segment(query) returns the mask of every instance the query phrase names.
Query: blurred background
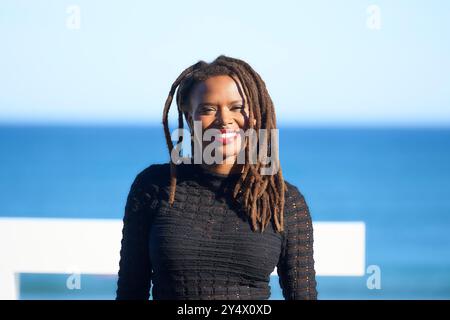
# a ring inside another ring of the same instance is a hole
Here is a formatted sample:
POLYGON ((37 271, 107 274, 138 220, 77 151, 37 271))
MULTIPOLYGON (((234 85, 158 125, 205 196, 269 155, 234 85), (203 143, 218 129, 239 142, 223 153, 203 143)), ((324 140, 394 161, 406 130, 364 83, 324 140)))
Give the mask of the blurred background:
MULTIPOLYGON (((366 266, 378 266, 381 273, 379 289, 366 285, 370 272, 360 277, 317 277, 319 299, 450 299, 450 3, 446 1, 363 1, 229 1, 213 4, 209 1, 181 1, 166 3, 162 1, 34 1, 2 0, 0 9, 0 217, 39 218, 122 219, 127 193, 136 174, 149 165, 169 161, 161 121, 163 105, 173 82, 184 69, 200 60, 213 61, 220 53, 245 60, 263 77, 275 105, 280 133, 280 154, 285 178, 299 187, 307 201, 314 221, 363 221, 366 225, 366 266)), ((68 290, 65 274, 20 273, 18 277, 20 299, 114 299, 117 277, 113 275, 82 274, 82 290, 68 290)), ((282 299, 276 276, 271 276, 272 299, 282 299)), ((0 243, 0 251, 13 247, 15 243, 0 243)), ((176 127, 176 114, 171 113, 171 128, 176 127)))

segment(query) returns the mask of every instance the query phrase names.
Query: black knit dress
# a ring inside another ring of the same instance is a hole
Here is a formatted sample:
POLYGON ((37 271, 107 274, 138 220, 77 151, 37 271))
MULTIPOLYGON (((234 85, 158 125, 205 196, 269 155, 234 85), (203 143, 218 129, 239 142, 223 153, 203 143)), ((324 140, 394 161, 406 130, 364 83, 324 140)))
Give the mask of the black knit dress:
POLYGON ((171 208, 168 203, 169 190, 170 164, 153 164, 138 174, 131 187, 125 209, 120 265, 118 277, 117 299, 149 299, 151 287, 153 300, 191 300, 212 299, 217 300, 268 299, 270 295, 269 278, 276 266, 284 299, 317 299, 313 253, 313 233, 310 213, 304 198, 297 188, 286 181, 287 186, 284 217, 285 230, 282 234, 275 232, 274 225, 265 229, 263 233, 251 231, 251 224, 240 207, 227 192, 237 180, 240 174, 223 175, 211 172, 198 165, 181 164, 177 166, 177 184, 174 204, 171 208))

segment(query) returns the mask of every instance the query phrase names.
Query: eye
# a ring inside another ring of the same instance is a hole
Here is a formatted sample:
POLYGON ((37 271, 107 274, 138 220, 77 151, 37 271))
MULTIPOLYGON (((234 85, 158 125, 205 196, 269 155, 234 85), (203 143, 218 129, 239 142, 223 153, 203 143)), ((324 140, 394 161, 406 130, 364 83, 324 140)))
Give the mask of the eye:
POLYGON ((241 110, 245 108, 241 105, 236 105, 232 107, 231 110, 241 110))
POLYGON ((200 109, 200 113, 210 113, 215 111, 215 109, 211 106, 204 106, 200 109))

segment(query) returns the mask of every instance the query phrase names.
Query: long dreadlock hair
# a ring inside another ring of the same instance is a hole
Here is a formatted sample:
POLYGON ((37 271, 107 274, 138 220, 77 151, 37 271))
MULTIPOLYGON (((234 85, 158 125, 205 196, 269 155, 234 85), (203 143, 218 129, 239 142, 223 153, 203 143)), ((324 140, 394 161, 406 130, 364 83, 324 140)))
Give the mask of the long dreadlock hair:
MULTIPOLYGON (((163 116, 163 124, 165 136, 170 156, 174 147, 169 129, 168 120, 169 111, 175 92, 178 87, 176 99, 178 110, 178 129, 183 130, 183 116, 187 115, 190 109, 190 94, 195 85, 213 76, 226 75, 238 79, 245 93, 242 93, 238 84, 239 92, 244 101, 248 101, 249 108, 249 127, 255 130, 259 138, 259 129, 267 129, 267 134, 264 139, 270 147, 271 135, 271 129, 276 129, 276 117, 273 103, 267 90, 265 83, 257 72, 253 70, 251 66, 242 60, 221 55, 210 63, 201 60, 183 71, 172 85, 164 107, 163 116), (244 99, 243 94, 249 99, 244 99)), ((277 232, 282 232, 284 228, 284 210, 286 185, 284 181, 277 156, 275 160, 278 170, 276 174, 266 175, 261 175, 260 170, 264 165, 260 162, 259 153, 255 165, 249 162, 249 144, 246 142, 245 149, 246 160, 242 172, 232 191, 232 196, 235 200, 239 199, 251 221, 253 232, 260 228, 262 233, 273 217, 277 232)), ((169 204, 172 205, 175 199, 176 183, 177 179, 176 170, 176 165, 171 159, 170 164, 170 185, 169 204)), ((264 149, 269 157, 271 147, 264 149)), ((179 145, 183 138, 181 134, 178 139, 179 145)), ((262 149, 258 149, 258 154, 262 149)))

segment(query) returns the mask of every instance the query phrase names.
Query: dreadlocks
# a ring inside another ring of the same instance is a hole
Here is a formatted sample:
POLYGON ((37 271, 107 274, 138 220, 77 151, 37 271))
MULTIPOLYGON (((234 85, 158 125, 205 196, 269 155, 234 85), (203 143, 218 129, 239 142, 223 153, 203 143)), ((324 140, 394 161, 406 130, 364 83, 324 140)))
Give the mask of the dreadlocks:
MULTIPOLYGON (((164 107, 163 119, 164 132, 170 155, 174 147, 172 142, 168 124, 169 111, 175 92, 178 87, 176 99, 178 110, 178 129, 183 130, 183 114, 186 116, 190 109, 189 97, 194 85, 207 79, 212 76, 227 75, 238 79, 243 88, 243 94, 238 84, 239 93, 248 97, 249 113, 249 126, 259 134, 259 129, 266 129, 267 133, 264 138, 264 143, 269 146, 264 152, 270 153, 271 129, 276 129, 276 119, 274 106, 264 82, 258 73, 253 70, 251 66, 242 60, 220 55, 211 63, 200 61, 184 70, 173 83, 164 107)), ((245 150, 246 161, 241 175, 235 185, 232 194, 233 199, 239 199, 246 213, 251 220, 253 231, 260 229, 262 233, 273 217, 277 232, 282 232, 284 228, 283 223, 286 185, 283 178, 281 168, 278 162, 278 156, 275 160, 278 170, 276 174, 266 175, 260 175, 260 169, 265 166, 261 163, 259 155, 255 164, 249 163, 249 144, 245 143, 245 150)), ((170 186, 169 205, 173 204, 175 198, 176 182, 176 165, 171 159, 170 164, 170 186)), ((182 142, 182 134, 178 139, 178 145, 182 142)))

